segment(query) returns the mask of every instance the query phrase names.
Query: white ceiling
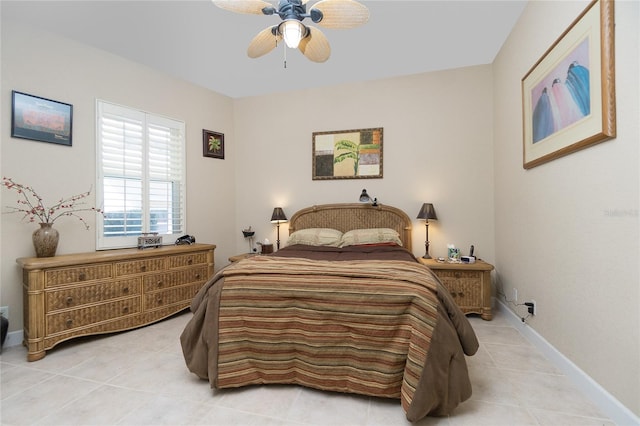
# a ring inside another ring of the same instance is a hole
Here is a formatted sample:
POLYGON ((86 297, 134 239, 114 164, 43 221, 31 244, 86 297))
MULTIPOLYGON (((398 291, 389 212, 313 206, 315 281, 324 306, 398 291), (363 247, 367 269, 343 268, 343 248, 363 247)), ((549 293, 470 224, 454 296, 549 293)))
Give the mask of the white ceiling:
POLYGON ((261 58, 251 59, 246 56, 247 45, 258 32, 278 22, 279 17, 232 13, 218 8, 210 0, 136 1, 12 1, 2 0, 2 19, 36 26, 114 53, 234 98, 398 76, 431 71, 491 63, 526 5, 526 0, 360 1, 370 9, 370 21, 362 27, 345 30, 321 29, 331 44, 332 54, 326 63, 312 63, 296 50, 286 49, 287 68, 284 67, 285 48, 279 47, 261 58))

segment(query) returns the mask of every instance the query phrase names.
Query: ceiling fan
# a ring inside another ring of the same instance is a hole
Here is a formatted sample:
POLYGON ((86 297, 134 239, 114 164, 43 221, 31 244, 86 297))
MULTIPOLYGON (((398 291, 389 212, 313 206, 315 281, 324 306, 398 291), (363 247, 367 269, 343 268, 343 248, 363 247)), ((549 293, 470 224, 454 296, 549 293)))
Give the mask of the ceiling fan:
POLYGON ((249 57, 256 58, 265 55, 275 48, 283 38, 288 48, 297 48, 310 60, 314 62, 324 62, 330 57, 331 49, 328 40, 319 29, 303 24, 302 21, 307 18, 323 27, 333 29, 343 29, 356 27, 366 23, 369 18, 369 11, 365 6, 354 0, 321 0, 311 6, 307 13, 307 4, 310 0, 279 0, 276 8, 272 4, 262 0, 213 0, 214 4, 223 9, 234 12, 251 14, 278 15, 283 21, 277 25, 268 27, 256 35, 249 45, 247 52, 249 57))

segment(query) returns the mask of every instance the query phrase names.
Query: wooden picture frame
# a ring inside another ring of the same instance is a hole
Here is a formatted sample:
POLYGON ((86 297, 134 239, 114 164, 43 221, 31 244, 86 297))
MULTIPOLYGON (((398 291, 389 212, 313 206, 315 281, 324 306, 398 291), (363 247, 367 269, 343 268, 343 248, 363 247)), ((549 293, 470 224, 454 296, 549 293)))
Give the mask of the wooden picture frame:
POLYGON ((317 132, 313 132, 312 155, 312 180, 343 179, 367 179, 383 177, 383 128, 375 128, 317 132))
POLYGON ((213 158, 224 159, 224 134, 204 129, 203 130, 203 156, 213 158))
POLYGON ((522 79, 523 147, 523 168, 528 169, 615 137, 616 133, 614 37, 614 0, 594 0, 544 54, 522 79))
POLYGON ((51 143, 68 146, 72 146, 72 129, 73 105, 12 90, 12 104, 11 137, 51 143))

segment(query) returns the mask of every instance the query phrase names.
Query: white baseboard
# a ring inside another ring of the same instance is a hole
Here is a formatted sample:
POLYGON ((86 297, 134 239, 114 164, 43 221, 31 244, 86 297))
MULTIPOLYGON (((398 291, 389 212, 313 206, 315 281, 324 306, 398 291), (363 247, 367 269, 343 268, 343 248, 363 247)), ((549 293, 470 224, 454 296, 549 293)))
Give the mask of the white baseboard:
POLYGON ((18 331, 8 332, 3 346, 6 347, 17 346, 22 344, 23 338, 23 332, 24 331, 20 330, 18 331))
POLYGON ((505 314, 510 323, 531 343, 536 347, 586 395, 600 410, 619 426, 635 426, 640 425, 640 418, 637 416, 570 360, 560 352, 538 333, 532 328, 525 323, 499 299, 495 299, 495 304, 496 308, 505 314))

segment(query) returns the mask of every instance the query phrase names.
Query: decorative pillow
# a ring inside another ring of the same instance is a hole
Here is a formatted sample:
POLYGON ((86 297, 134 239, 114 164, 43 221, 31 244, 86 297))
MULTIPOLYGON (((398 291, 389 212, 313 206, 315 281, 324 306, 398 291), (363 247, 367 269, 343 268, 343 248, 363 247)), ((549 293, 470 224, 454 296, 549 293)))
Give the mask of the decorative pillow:
POLYGON ((402 247, 402 242, 400 239, 399 235, 395 230, 388 228, 373 228, 371 229, 358 229, 349 231, 343 234, 339 247, 343 247, 353 245, 378 244, 381 243, 394 243, 402 247))
POLYGON ((309 228, 293 232, 289 237, 287 241, 287 245, 300 244, 316 246, 329 246, 338 247, 340 243, 342 235, 342 232, 335 229, 327 228, 309 228))

